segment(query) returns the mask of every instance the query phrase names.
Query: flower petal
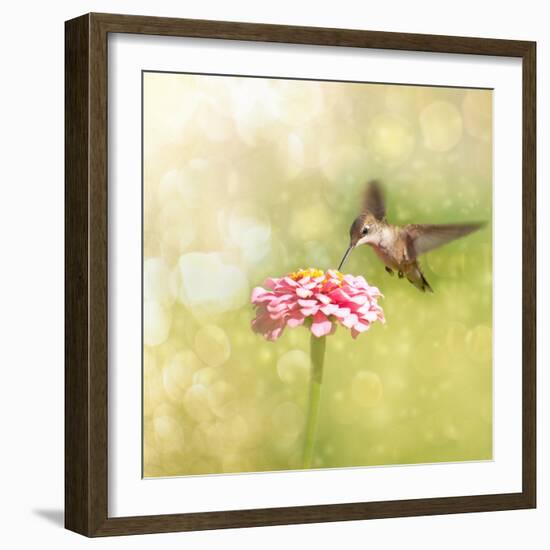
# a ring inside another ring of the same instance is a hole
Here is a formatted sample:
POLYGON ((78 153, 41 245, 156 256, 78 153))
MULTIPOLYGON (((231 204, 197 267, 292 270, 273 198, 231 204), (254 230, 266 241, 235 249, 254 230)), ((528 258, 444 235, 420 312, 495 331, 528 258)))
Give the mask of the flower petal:
POLYGON ((358 318, 356 314, 350 313, 350 314, 342 319, 341 322, 344 326, 351 329, 353 327, 357 324, 358 320, 358 318))
POLYGON ((328 304, 321 307, 320 310, 322 312, 327 316, 335 314, 338 310, 339 309, 337 305, 335 304, 328 304))
POLYGON ((370 310, 362 315, 361 319, 368 322, 369 323, 375 322, 378 318, 378 313, 375 311, 370 310))
POLYGON ((288 327, 293 328, 303 325, 305 318, 300 314, 296 314, 298 315, 292 315, 287 319, 286 323, 288 327))
POLYGON ((270 341, 274 341, 278 339, 281 335, 283 331, 284 327, 283 325, 282 327, 278 327, 274 329, 270 332, 268 333, 267 338, 270 341))
POLYGON ((366 332, 368 329, 369 331, 370 323, 366 323, 358 322, 354 325, 353 329, 359 333, 366 332))
POLYGON ((332 314, 341 319, 342 319, 348 316, 351 312, 350 308, 346 307, 338 307, 338 309, 332 314))
POLYGON ((301 298, 308 298, 313 294, 311 290, 302 287, 298 287, 296 290, 296 295, 301 298))
POLYGON ((305 316, 309 316, 314 315, 319 311, 319 306, 312 306, 314 307, 306 308, 302 308, 300 309, 301 313, 305 316))
POLYGON ((324 304, 327 304, 331 303, 331 299, 325 294, 319 292, 315 294, 315 298, 320 302, 324 304))
POLYGON ((284 302, 280 302, 282 303, 274 303, 276 304, 271 303, 267 305, 267 310, 271 313, 278 313, 284 311, 288 309, 288 304, 284 302))
POLYGON ((279 283, 281 279, 273 278, 268 278, 266 279, 265 279, 263 284, 270 289, 274 290, 279 283))
POLYGON ((332 329, 332 322, 321 312, 317 312, 313 318, 313 322, 311 326, 311 331, 315 336, 319 337, 329 335, 332 329))
POLYGON ((262 302, 269 302, 275 298, 275 294, 260 287, 255 287, 252 292, 251 297, 251 302, 255 304, 262 302))

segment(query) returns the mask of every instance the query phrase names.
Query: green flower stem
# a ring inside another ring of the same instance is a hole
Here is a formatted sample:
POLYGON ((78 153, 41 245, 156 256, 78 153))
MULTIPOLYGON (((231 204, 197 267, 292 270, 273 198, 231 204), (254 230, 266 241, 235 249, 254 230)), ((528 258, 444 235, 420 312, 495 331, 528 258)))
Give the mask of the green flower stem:
POLYGON ((321 388, 326 342, 326 336, 316 337, 312 333, 310 343, 311 371, 308 410, 303 460, 303 469, 311 468, 313 456, 319 410, 321 388))

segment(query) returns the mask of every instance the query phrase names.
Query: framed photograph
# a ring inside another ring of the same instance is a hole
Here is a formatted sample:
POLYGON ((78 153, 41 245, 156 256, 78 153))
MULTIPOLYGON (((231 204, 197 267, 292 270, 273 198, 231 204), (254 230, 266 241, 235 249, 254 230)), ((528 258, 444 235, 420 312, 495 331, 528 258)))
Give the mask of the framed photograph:
POLYGON ((536 506, 535 345, 536 307, 535 46, 533 42, 88 13, 66 23, 66 527, 86 537, 532 508, 536 506))

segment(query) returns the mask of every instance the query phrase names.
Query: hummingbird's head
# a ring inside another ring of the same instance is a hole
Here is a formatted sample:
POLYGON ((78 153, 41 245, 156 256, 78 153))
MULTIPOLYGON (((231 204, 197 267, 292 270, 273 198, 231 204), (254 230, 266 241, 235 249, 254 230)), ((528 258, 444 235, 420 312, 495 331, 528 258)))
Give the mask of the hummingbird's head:
POLYGON ((350 228, 350 246, 355 247, 363 244, 367 244, 375 242, 379 227, 379 221, 369 213, 358 215, 357 217, 353 222, 350 228))
POLYGON ((340 270, 351 253, 354 248, 363 244, 375 243, 378 239, 379 227, 379 222, 371 213, 363 213, 354 220, 350 228, 350 243, 339 266, 338 270, 340 270))

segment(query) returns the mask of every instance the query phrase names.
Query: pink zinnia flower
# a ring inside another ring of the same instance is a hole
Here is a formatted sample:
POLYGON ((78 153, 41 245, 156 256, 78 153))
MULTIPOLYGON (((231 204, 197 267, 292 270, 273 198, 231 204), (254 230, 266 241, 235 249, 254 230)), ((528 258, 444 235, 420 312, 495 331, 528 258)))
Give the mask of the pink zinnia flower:
POLYGON ((273 341, 280 337, 285 327, 298 327, 307 322, 313 335, 319 337, 334 333, 338 323, 351 331, 353 338, 368 330, 371 324, 376 321, 385 322, 383 311, 376 301, 382 295, 378 288, 369 286, 362 276, 345 275, 335 270, 323 271, 311 268, 291 273, 286 277, 265 279, 264 285, 267 289, 260 287, 253 288, 251 300, 256 307, 257 316, 252 322, 252 327, 255 332, 260 333, 267 339, 273 341))

